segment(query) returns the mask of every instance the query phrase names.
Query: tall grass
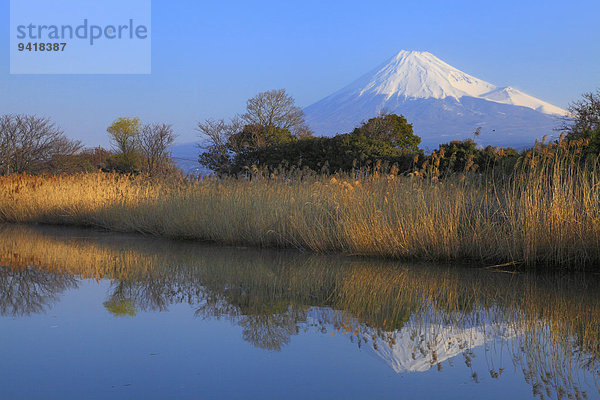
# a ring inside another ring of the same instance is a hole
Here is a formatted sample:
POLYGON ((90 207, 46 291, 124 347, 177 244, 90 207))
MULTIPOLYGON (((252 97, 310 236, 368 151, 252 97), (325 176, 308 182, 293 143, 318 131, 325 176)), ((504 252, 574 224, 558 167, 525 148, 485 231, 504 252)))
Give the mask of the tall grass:
POLYGON ((122 232, 140 232, 153 235, 258 246, 293 247, 320 252, 341 252, 367 256, 444 261, 467 260, 490 264, 516 263, 555 266, 573 269, 591 268, 600 264, 600 191, 597 163, 576 163, 579 147, 564 141, 557 144, 540 146, 522 159, 509 177, 491 178, 471 172, 439 180, 435 162, 426 170, 416 172, 407 177, 373 171, 355 176, 324 176, 304 175, 254 176, 250 179, 209 179, 172 182, 150 180, 146 178, 97 173, 63 176, 36 177, 19 175, 0 178, 0 222, 38 223, 92 226, 122 232))

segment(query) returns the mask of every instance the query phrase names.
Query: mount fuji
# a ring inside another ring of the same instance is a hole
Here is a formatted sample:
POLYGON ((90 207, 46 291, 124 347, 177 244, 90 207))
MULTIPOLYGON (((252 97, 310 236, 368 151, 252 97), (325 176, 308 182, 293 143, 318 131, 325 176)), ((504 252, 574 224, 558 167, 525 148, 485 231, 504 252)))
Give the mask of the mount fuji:
POLYGON ((351 131, 362 122, 383 112, 403 114, 414 127, 414 133, 422 138, 422 147, 432 149, 443 143, 458 139, 472 138, 476 128, 481 128, 480 136, 475 139, 479 144, 506 146, 521 148, 533 145, 534 141, 546 135, 551 136, 561 117, 568 115, 565 110, 510 87, 499 87, 458 70, 428 52, 400 51, 397 55, 344 88, 304 109, 307 124, 319 135, 330 136, 351 131))

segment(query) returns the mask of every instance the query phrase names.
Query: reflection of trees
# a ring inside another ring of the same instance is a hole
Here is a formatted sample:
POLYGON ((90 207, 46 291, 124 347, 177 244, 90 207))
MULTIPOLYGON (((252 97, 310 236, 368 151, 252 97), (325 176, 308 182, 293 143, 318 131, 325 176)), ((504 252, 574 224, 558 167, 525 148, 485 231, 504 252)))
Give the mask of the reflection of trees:
POLYGON ((288 344, 292 335, 298 334, 300 323, 306 322, 306 314, 304 310, 291 307, 283 314, 260 315, 249 315, 242 317, 239 323, 243 328, 243 339, 260 349, 280 351, 282 347, 288 344))
MULTIPOLYGON (((0 264, 20 266, 47 265, 44 272, 31 268, 0 271, 0 312, 4 315, 24 315, 42 310, 57 299, 57 294, 77 284, 70 274, 83 278, 110 279, 112 283, 105 305, 108 311, 116 315, 133 315, 140 310, 161 311, 176 303, 189 303, 199 316, 228 319, 242 327, 244 340, 262 349, 281 350, 300 328, 343 333, 360 346, 394 346, 398 338, 395 333, 409 328, 414 352, 407 352, 409 358, 424 358, 429 366, 441 368, 440 342, 428 329, 436 324, 457 330, 498 325, 508 326, 517 336, 513 339, 491 335, 503 346, 510 339, 515 362, 536 393, 572 394, 576 399, 578 390, 576 377, 579 371, 590 371, 597 378, 600 349, 600 303, 599 280, 593 277, 516 274, 501 274, 476 269, 442 268, 421 265, 413 267, 391 263, 344 258, 312 256, 256 250, 217 249, 186 242, 175 242, 135 237, 128 241, 118 235, 101 235, 100 239, 87 232, 79 239, 80 231, 64 231, 60 234, 20 227, 0 227, 0 264)), ((474 380, 488 375, 495 379, 501 377, 504 366, 490 360, 489 371, 471 371, 474 380)), ((467 366, 471 368, 473 341, 466 340, 456 344, 467 366)))
POLYGON ((213 283, 211 288, 201 286, 200 282, 193 282, 193 276, 174 275, 170 277, 159 277, 112 281, 109 297, 103 304, 109 312, 116 316, 135 316, 138 311, 166 311, 169 305, 185 302, 193 305, 196 309, 196 315, 206 318, 227 318, 243 327, 243 339, 259 348, 278 351, 288 344, 291 336, 299 333, 299 325, 306 322, 306 307, 290 306, 288 302, 270 298, 265 293, 250 287, 243 288, 231 285, 219 287, 213 283))
POLYGON ((205 287, 201 303, 196 308, 196 315, 205 318, 227 318, 236 323, 243 328, 243 339, 260 349, 279 351, 290 342, 291 336, 298 334, 300 325, 306 322, 306 307, 299 307, 276 300, 266 298, 257 293, 250 295, 251 291, 229 288, 219 292, 205 287))
POLYGON ((124 281, 120 280, 111 285, 112 292, 108 299, 103 304, 106 309, 113 315, 118 317, 127 316, 135 316, 137 312, 135 297, 132 297, 131 288, 130 281, 124 281))
POLYGON ((6 267, 0 267, 0 315, 7 316, 25 316, 44 312, 60 299, 57 295, 68 289, 77 288, 77 280, 71 275, 60 273, 46 272, 40 269, 33 267, 16 268, 6 267))
POLYGON ((186 303, 193 304, 198 302, 201 287, 193 282, 188 276, 179 276, 175 273, 172 277, 164 276, 125 279, 120 279, 112 281, 111 286, 111 292, 104 304, 105 308, 115 316, 135 316, 138 310, 143 311, 153 311, 158 312, 167 311, 170 304, 186 303))

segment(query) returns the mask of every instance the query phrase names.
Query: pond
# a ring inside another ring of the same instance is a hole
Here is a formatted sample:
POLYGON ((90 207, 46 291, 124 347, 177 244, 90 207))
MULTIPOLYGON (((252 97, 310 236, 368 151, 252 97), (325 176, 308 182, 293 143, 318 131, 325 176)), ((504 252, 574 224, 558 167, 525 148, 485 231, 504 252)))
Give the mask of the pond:
POLYGON ((2 225, 0 234, 0 399, 187 398, 343 398, 347 399, 398 398, 514 398, 600 398, 600 277, 596 275, 572 275, 515 273, 497 268, 475 268, 386 261, 288 251, 228 247, 71 228, 2 225))

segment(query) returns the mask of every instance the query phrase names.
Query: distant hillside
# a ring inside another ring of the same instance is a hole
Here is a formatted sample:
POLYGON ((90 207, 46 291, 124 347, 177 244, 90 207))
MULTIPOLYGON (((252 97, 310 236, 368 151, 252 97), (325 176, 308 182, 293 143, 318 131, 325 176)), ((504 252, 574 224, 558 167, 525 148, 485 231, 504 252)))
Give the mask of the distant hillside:
POLYGON ((187 174, 200 175, 208 175, 211 171, 199 164, 198 159, 201 150, 198 148, 197 143, 186 143, 172 146, 170 149, 173 159, 178 167, 187 174))

